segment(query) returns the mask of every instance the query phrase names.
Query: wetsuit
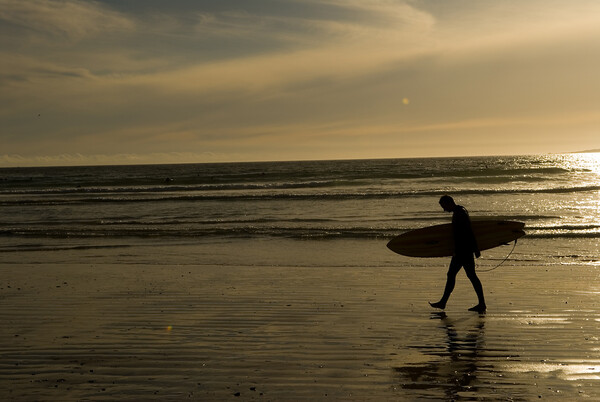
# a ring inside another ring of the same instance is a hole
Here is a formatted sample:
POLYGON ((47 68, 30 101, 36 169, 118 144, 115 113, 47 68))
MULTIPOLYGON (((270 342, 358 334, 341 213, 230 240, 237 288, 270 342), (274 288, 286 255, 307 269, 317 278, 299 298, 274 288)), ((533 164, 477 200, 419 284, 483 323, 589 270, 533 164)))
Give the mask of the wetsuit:
POLYGON ((457 204, 453 212, 452 220, 452 224, 454 244, 454 257, 459 257, 462 259, 468 259, 473 260, 473 254, 479 252, 476 240, 473 232, 469 215, 466 209, 457 204))
POLYGON ((454 288, 456 276, 463 266, 467 276, 471 282, 478 297, 480 306, 485 306, 483 291, 481 283, 476 274, 475 269, 474 254, 479 257, 479 251, 475 237, 472 228, 470 219, 467 210, 458 204, 453 211, 452 224, 454 243, 454 254, 451 260, 447 275, 447 280, 445 290, 441 302, 444 307, 454 288))

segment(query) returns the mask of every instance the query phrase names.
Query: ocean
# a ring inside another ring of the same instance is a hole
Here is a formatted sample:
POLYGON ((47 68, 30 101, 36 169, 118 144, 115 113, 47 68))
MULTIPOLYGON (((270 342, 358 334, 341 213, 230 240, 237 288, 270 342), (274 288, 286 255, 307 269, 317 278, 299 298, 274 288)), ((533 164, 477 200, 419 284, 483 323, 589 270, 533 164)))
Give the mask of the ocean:
MULTIPOLYGON (((449 221, 451 217, 438 206, 439 197, 447 193, 468 209, 473 219, 507 219, 525 222, 527 235, 519 241, 506 264, 518 265, 599 264, 600 214, 600 154, 556 154, 552 155, 280 162, 114 166, 0 168, 0 254, 4 263, 151 263, 185 265, 232 265, 377 267, 446 265, 446 260, 407 258, 393 254, 384 246, 389 239, 408 230, 449 221)), ((493 267, 512 251, 511 245, 486 252, 478 262, 481 267, 493 267)))

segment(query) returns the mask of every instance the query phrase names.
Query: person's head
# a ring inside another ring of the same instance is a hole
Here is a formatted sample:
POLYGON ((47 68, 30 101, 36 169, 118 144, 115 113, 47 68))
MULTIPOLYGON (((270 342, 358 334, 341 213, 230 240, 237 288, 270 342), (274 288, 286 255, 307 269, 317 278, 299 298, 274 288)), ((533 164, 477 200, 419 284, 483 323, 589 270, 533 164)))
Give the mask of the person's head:
POLYGON ((456 205, 452 197, 448 195, 444 195, 440 198, 439 203, 443 209, 447 212, 451 212, 455 209, 456 205))

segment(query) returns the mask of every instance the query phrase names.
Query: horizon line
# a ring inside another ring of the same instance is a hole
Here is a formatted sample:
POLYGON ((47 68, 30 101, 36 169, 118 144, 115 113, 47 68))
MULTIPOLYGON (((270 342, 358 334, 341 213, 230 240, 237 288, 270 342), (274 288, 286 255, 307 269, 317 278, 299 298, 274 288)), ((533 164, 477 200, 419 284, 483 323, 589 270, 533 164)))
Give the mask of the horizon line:
MULTIPOLYGON (((558 152, 522 153, 455 155, 439 156, 441 155, 421 156, 375 157, 345 158, 332 158, 328 159, 318 158, 313 159, 307 158, 289 159, 233 160, 199 161, 170 162, 166 161, 153 163, 140 160, 139 162, 132 161, 128 163, 124 160, 120 162, 116 160, 112 162, 98 163, 93 163, 92 159, 99 158, 114 158, 121 155, 91 155, 87 156, 78 154, 79 158, 89 158, 91 163, 87 163, 83 160, 75 161, 74 159, 72 163, 60 163, 60 159, 73 155, 40 156, 36 157, 23 157, 19 155, 0 155, 0 161, 2 158, 29 159, 30 164, 20 165, 16 163, 0 164, 0 169, 39 168, 93 167, 112 166, 141 166, 164 165, 208 164, 281 163, 317 162, 334 161, 386 160, 405 159, 455 159, 485 157, 510 157, 525 156, 600 153, 600 149, 558 152), (44 163, 43 159, 56 159, 55 163, 44 163), (41 163, 30 163, 39 158, 41 163), (83 162, 79 164, 76 162, 83 162)), ((150 158, 152 154, 145 155, 121 154, 124 157, 130 157, 143 159, 150 158)), ((166 153, 160 155, 176 155, 181 153, 174 152, 172 153, 166 153)))

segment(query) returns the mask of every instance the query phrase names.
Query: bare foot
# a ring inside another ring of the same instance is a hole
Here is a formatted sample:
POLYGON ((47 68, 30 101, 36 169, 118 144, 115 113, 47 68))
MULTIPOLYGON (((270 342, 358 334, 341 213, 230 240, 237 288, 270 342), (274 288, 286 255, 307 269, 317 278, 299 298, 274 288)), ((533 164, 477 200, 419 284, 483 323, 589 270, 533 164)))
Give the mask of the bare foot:
POLYGON ((444 309, 445 309, 446 303, 439 301, 440 302, 433 303, 429 302, 430 306, 435 308, 444 309))
POLYGON ((479 304, 475 306, 468 309, 469 311, 473 311, 481 313, 484 313, 486 310, 486 305, 484 304, 479 304))

